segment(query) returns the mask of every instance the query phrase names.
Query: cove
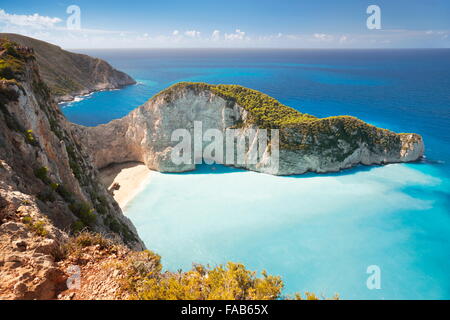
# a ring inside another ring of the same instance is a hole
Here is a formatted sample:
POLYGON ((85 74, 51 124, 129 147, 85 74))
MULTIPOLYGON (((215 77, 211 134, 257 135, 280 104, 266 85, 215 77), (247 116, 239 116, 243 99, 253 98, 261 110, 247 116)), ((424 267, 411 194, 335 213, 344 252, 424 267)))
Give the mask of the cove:
POLYGON ((244 263, 251 270, 267 270, 270 274, 281 275, 285 283, 284 293, 311 291, 330 297, 337 293, 344 299, 430 299, 449 298, 449 263, 450 241, 444 235, 450 232, 450 219, 444 203, 438 203, 435 196, 426 192, 432 188, 436 191, 447 188, 444 182, 429 173, 433 168, 426 164, 397 164, 379 167, 361 167, 336 174, 319 175, 313 174, 290 177, 278 177, 213 165, 199 165, 197 171, 181 174, 169 174, 153 173, 150 184, 125 208, 125 213, 133 222, 148 248, 160 254, 165 268, 172 271, 189 269, 192 263, 217 265, 231 261, 244 263), (369 290, 366 285, 367 269, 372 264, 381 268, 381 290, 369 290))
POLYGON ((105 59, 137 79, 139 84, 115 91, 99 92, 83 100, 66 106, 61 110, 72 122, 89 126, 102 124, 124 116, 160 91, 180 81, 237 84, 261 91, 302 112, 324 117, 340 114, 352 115, 377 126, 399 132, 417 132, 425 138, 425 163, 379 167, 362 167, 332 175, 303 175, 299 177, 274 177, 220 167, 201 167, 195 172, 175 175, 153 174, 150 184, 124 210, 136 225, 147 246, 161 255, 166 269, 190 268, 192 262, 218 264, 229 260, 242 262, 250 269, 281 275, 286 286, 283 293, 308 290, 329 296, 337 292, 344 299, 418 299, 450 299, 450 194, 450 147, 449 88, 450 53, 449 49, 367 50, 176 50, 86 50, 82 52, 105 59), (381 290, 367 290, 367 267, 371 265, 379 265, 381 272, 381 290))

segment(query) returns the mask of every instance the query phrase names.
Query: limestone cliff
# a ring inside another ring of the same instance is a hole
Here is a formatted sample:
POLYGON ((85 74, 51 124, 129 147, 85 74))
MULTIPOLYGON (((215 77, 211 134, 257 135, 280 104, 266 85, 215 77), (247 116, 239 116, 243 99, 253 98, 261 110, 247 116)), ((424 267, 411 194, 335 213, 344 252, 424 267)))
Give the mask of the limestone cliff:
POLYGON ((137 83, 131 77, 124 73, 115 69, 105 61, 100 59, 81 54, 74 53, 63 50, 59 47, 43 41, 16 34, 0 33, 0 39, 5 38, 13 41, 34 50, 34 54, 43 80, 49 87, 52 94, 58 102, 72 100, 75 96, 87 94, 96 91, 120 88, 124 86, 137 83))
POLYGON ((166 172, 181 172, 195 169, 195 164, 173 165, 170 155, 177 142, 170 141, 173 130, 181 128, 193 131, 194 121, 201 121, 204 131, 211 128, 223 131, 229 128, 236 128, 242 137, 251 129, 279 129, 280 139, 279 164, 276 168, 265 161, 271 152, 269 143, 259 163, 253 164, 249 162, 233 166, 265 173, 280 175, 301 174, 307 172, 334 172, 360 164, 367 165, 414 161, 423 156, 424 146, 421 136, 414 134, 397 134, 388 130, 377 128, 353 117, 345 116, 320 119, 313 116, 301 113, 280 103, 274 99, 257 91, 238 86, 212 85, 197 83, 180 83, 162 92, 125 117, 97 127, 90 128, 73 125, 73 130, 78 138, 90 151, 94 158, 95 165, 99 168, 115 163, 130 161, 144 162, 150 169, 166 172))
MULTIPOLYGON (((0 202, 4 203, 3 207, 16 209, 24 205, 33 207, 38 220, 45 216, 51 224, 68 233, 86 228, 118 238, 131 247, 144 248, 132 223, 122 214, 121 210, 111 195, 99 181, 97 169, 91 162, 88 150, 75 139, 70 126, 52 98, 50 91, 40 76, 33 50, 7 41, 0 40, 0 202)), ((3 212, 0 216, 0 225, 7 214, 3 212)))

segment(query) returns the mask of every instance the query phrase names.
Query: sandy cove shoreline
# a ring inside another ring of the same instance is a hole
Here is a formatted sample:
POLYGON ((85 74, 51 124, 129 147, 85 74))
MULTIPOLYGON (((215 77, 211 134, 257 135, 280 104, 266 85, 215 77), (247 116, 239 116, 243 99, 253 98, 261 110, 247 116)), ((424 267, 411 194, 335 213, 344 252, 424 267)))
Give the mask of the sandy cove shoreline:
POLYGON ((114 191, 114 197, 121 208, 123 210, 132 199, 139 194, 150 181, 152 171, 146 167, 143 163, 137 162, 126 162, 128 163, 114 164, 100 170, 100 181, 109 189, 116 183, 120 184, 120 189, 114 191))

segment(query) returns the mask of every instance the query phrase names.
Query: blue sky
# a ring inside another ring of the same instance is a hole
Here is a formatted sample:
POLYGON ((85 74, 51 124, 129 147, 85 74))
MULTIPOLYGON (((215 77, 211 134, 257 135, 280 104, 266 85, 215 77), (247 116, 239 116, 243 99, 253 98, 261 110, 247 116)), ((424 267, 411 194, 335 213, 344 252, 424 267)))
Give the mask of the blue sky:
POLYGON ((20 33, 52 42, 67 48, 156 47, 257 47, 318 48, 450 47, 450 1, 446 0, 340 0, 265 0, 217 1, 213 0, 119 1, 74 1, 60 1, 31 0, 25 1, 11 1, 0 3, 0 31, 20 33), (368 5, 377 5, 381 11, 381 30, 369 30, 365 22, 369 16, 366 12, 368 5), (81 11, 81 30, 68 30, 66 23, 68 16, 66 9, 71 5, 77 5, 81 11))

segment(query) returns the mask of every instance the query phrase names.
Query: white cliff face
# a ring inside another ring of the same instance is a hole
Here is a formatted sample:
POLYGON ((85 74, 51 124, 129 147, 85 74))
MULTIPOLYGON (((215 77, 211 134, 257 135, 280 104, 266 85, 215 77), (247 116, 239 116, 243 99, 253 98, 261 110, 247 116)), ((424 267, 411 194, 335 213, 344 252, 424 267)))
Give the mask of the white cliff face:
MULTIPOLYGON (((251 129, 258 131, 262 129, 248 121, 249 113, 235 102, 219 96, 209 90, 182 87, 177 90, 162 93, 135 110, 125 117, 97 127, 89 128, 73 125, 78 138, 91 152, 95 164, 99 169, 115 162, 139 161, 144 163, 151 169, 163 172, 181 172, 195 169, 195 164, 187 164, 175 165, 171 159, 172 149, 179 143, 171 141, 172 132, 177 129, 187 129, 193 134, 195 121, 201 121, 203 132, 209 129, 217 129, 222 132, 231 127, 238 127, 240 137, 251 129)), ((308 172, 334 172, 360 164, 368 165, 414 161, 423 156, 424 148, 422 138, 415 134, 403 134, 399 135, 364 124, 371 135, 367 136, 356 130, 343 133, 342 119, 332 119, 329 126, 330 130, 320 133, 311 133, 294 128, 280 130, 281 140, 291 140, 290 145, 280 144, 279 163, 270 163, 271 149, 270 145, 265 149, 264 153, 257 163, 253 164, 246 160, 242 163, 234 163, 233 166, 255 171, 278 175, 290 175, 308 172), (307 148, 296 146, 297 141, 308 141, 307 148)), ((353 119, 355 123, 361 124, 361 120, 353 119)), ((204 148, 211 142, 203 142, 204 148)), ((252 140, 249 145, 257 142, 252 140)))
POLYGON ((171 142, 172 132, 177 129, 187 129, 193 133, 194 121, 201 121, 203 130, 216 129, 223 131, 227 128, 232 126, 245 115, 245 111, 237 105, 231 106, 223 99, 208 92, 202 92, 198 94, 192 91, 180 92, 176 99, 169 102, 165 101, 166 96, 161 96, 132 111, 129 115, 121 119, 113 121, 108 124, 92 128, 78 127, 80 137, 93 153, 95 163, 99 169, 111 163, 118 163, 128 161, 142 161, 151 169, 166 172, 175 172, 186 171, 195 169, 195 165, 176 166, 172 164, 171 157, 172 148, 179 142, 171 142))

